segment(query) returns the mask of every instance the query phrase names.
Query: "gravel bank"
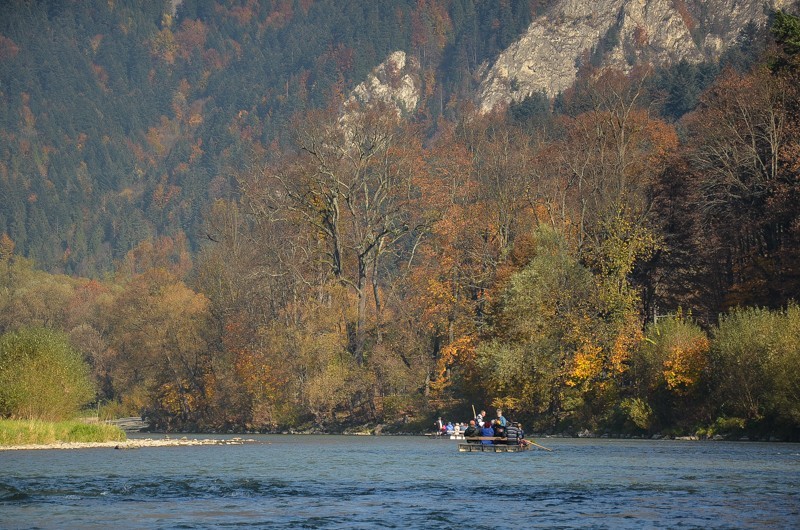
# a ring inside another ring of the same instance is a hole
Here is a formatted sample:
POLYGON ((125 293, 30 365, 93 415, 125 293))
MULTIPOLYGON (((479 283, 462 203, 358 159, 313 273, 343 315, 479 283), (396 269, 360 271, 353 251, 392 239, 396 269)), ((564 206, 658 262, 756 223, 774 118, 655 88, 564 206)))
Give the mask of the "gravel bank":
POLYGON ((153 447, 217 445, 242 445, 246 443, 256 443, 253 439, 234 438, 230 439, 202 439, 174 438, 153 439, 148 438, 144 439, 131 439, 124 441, 92 442, 62 442, 50 444, 32 445, 0 446, 0 450, 31 450, 54 449, 75 449, 98 448, 127 449, 135 449, 153 447))

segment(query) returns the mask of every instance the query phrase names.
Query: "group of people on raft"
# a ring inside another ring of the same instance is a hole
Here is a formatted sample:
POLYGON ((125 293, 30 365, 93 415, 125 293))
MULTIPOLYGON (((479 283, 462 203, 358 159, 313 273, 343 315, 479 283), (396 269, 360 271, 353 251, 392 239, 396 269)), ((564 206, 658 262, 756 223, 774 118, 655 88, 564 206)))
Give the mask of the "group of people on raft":
MULTIPOLYGON (((487 445, 495 444, 512 445, 524 445, 528 442, 524 439, 524 433, 521 423, 507 420, 503 415, 502 410, 498 409, 496 418, 491 420, 486 417, 486 413, 483 409, 474 419, 469 421, 469 425, 464 429, 462 433, 468 443, 479 443, 487 445)), ((440 418, 438 424, 442 423, 440 418)))

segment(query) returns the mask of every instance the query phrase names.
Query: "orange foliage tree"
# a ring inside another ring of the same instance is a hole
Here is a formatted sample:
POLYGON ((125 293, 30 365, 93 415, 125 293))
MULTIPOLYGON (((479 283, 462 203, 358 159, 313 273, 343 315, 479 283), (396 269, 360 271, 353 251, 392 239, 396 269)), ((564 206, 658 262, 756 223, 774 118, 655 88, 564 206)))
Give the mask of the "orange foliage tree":
POLYGON ((118 394, 124 400, 134 401, 130 405, 138 406, 151 421, 165 428, 199 422, 206 403, 210 371, 210 362, 206 333, 209 315, 209 303, 206 297, 191 290, 185 284, 163 269, 152 269, 131 279, 112 307, 111 327, 112 345, 118 355, 113 373, 118 394))

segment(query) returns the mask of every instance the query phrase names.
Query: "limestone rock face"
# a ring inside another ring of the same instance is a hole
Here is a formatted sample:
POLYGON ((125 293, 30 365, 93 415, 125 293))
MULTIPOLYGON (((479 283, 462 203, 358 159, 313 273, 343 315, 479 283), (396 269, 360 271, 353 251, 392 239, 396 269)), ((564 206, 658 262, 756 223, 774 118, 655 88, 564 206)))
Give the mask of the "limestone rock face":
POLYGON ((408 56, 402 51, 395 51, 387 59, 373 70, 366 80, 354 88, 349 98, 351 103, 356 101, 363 106, 375 101, 381 101, 395 106, 401 114, 407 114, 415 111, 420 98, 420 67, 416 60, 408 56))
POLYGON ((628 71, 635 65, 645 63, 656 65, 670 64, 682 60, 693 62, 717 58, 729 46, 734 44, 742 29, 751 21, 762 26, 766 21, 769 10, 787 7, 792 0, 596 0, 590 3, 583 0, 561 0, 544 15, 533 21, 525 35, 501 53, 494 64, 485 68, 477 97, 479 108, 484 112, 522 100, 533 93, 543 92, 551 98, 574 83, 579 66, 587 61, 602 67, 613 67, 628 71))
POLYGON ((170 0, 169 4, 170 8, 170 11, 173 16, 175 16, 178 8, 182 2, 182 0, 170 0))

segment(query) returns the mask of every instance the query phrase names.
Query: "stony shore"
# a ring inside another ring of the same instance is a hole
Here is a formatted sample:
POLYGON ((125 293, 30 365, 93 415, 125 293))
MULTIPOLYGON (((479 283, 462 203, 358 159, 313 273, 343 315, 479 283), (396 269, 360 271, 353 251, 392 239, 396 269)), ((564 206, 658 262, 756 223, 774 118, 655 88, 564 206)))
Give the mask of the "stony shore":
POLYGON ((142 439, 129 439, 125 441, 90 442, 61 442, 50 444, 0 446, 0 451, 17 450, 69 449, 103 448, 120 449, 135 449, 151 447, 158 447, 216 445, 242 445, 246 443, 256 443, 253 439, 234 438, 230 439, 193 439, 182 437, 184 438, 142 439))

